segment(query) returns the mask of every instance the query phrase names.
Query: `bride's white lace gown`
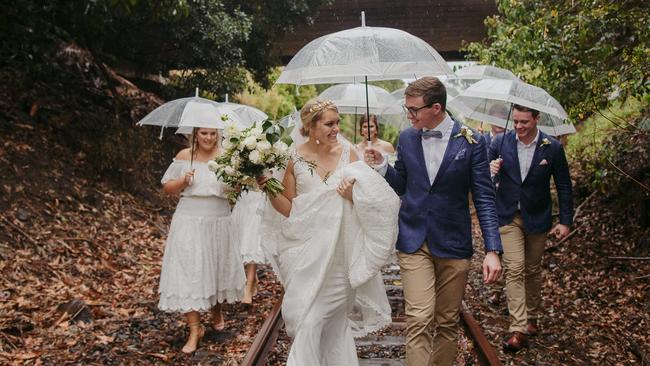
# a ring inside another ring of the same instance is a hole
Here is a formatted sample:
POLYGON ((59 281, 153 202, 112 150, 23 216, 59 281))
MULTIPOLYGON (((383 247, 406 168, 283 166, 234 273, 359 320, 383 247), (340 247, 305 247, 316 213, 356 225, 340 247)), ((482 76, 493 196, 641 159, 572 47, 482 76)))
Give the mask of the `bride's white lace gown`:
POLYGON ((266 212, 263 227, 265 248, 285 287, 282 312, 287 332, 294 340, 286 363, 290 366, 336 366, 348 366, 359 365, 353 338, 389 325, 391 312, 379 270, 392 253, 397 232, 397 213, 399 209, 399 199, 378 174, 361 162, 350 163, 350 145, 344 144, 342 155, 336 169, 325 181, 303 161, 297 160, 294 164, 297 197, 293 200, 290 218, 269 217, 266 212), (339 195, 335 190, 344 176, 357 179, 353 191, 354 204, 339 195))

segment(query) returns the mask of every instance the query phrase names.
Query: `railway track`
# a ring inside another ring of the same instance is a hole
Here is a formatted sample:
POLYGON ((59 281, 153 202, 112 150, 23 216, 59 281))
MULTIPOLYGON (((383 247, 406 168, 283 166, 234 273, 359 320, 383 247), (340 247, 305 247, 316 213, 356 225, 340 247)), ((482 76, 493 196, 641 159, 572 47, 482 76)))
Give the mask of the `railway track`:
MULTIPOLYGON (((381 332, 357 339, 356 342, 360 366, 397 366, 405 365, 404 352, 406 322, 404 314, 404 303, 401 285, 399 278, 399 266, 391 265, 384 270, 383 276, 392 310, 393 321, 389 327, 381 332)), ((282 298, 280 298, 271 311, 254 340, 241 365, 246 366, 281 365, 286 358, 290 341, 282 329, 284 324, 281 315, 281 304, 282 298), (280 344, 275 343, 280 339, 280 344)), ((476 320, 464 302, 461 312, 461 320, 466 337, 472 340, 473 346, 468 356, 482 366, 501 366, 497 351, 490 343, 476 320)))

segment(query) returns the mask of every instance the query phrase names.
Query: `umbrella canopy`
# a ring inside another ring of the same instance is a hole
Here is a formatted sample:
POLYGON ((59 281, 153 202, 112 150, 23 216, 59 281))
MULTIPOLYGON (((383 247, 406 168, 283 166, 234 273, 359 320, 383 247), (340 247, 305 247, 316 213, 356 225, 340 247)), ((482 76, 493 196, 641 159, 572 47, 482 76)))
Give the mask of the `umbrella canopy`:
POLYGON ((247 127, 251 125, 255 122, 266 120, 267 115, 255 108, 249 106, 233 103, 219 103, 212 100, 195 96, 196 97, 182 98, 170 101, 158 107, 147 115, 137 123, 138 126, 147 125, 160 126, 164 128, 178 127, 180 123, 186 107, 191 102, 194 104, 207 104, 212 105, 220 110, 227 110, 237 116, 239 121, 243 127, 247 127))
POLYGON ((262 122, 269 118, 267 114, 260 110, 256 108, 247 105, 228 102, 223 102, 225 103, 220 103, 222 106, 233 111, 235 115, 239 118, 239 122, 237 122, 242 128, 246 128, 250 127, 257 122, 262 122))
POLYGON ((181 134, 187 134, 191 133, 193 128, 209 128, 224 129, 226 122, 231 123, 243 124, 241 120, 232 109, 208 103, 199 103, 191 101, 185 105, 176 133, 181 134))
POLYGON ((331 100, 337 107, 340 113, 355 114, 366 114, 368 105, 371 114, 398 114, 403 113, 401 107, 395 108, 387 108, 386 106, 395 104, 396 100, 387 90, 373 85, 368 85, 368 98, 366 102, 366 88, 365 84, 339 84, 328 88, 319 95, 320 99, 331 100))
POLYGON ((494 78, 498 79, 515 80, 520 81, 520 79, 513 73, 509 70, 488 65, 474 65, 472 66, 465 67, 456 71, 456 77, 461 80, 468 81, 474 81, 474 82, 485 79, 494 78))
POLYGON ((540 111, 540 119, 537 127, 542 131, 552 136, 557 136, 576 132, 575 127, 571 124, 564 122, 568 117, 566 112, 558 101, 543 89, 520 81, 497 79, 484 79, 472 85, 460 93, 455 99, 463 103, 458 104, 460 111, 465 117, 485 122, 505 128, 509 124, 508 113, 513 103, 540 111))
POLYGON ((413 78, 431 75, 447 75, 454 78, 454 73, 437 51, 423 40, 399 29, 365 26, 365 19, 362 12, 362 26, 326 35, 313 40, 301 49, 291 60, 280 75, 276 83, 303 85, 323 83, 352 83, 364 81, 366 76, 368 81, 413 78))

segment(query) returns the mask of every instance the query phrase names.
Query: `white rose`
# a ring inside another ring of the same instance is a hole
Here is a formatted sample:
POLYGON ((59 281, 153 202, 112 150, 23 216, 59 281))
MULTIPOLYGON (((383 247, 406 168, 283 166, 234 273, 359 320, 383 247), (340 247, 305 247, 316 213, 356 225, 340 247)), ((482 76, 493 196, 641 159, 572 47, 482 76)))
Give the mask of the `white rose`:
POLYGON ((207 165, 208 169, 213 172, 215 172, 219 169, 220 165, 215 161, 214 160, 210 160, 207 165))
POLYGON ((236 170, 230 166, 227 166, 225 169, 225 174, 229 175, 230 176, 235 174, 236 170))
POLYGON ((260 153, 256 150, 254 150, 249 154, 249 158, 252 163, 257 164, 261 163, 262 162, 260 153))
POLYGON ((250 136, 245 139, 244 138, 243 144, 247 149, 251 150, 255 149, 257 144, 257 140, 255 136, 250 136))
POLYGON ((272 146, 268 141, 264 140, 257 143, 257 150, 261 152, 266 152, 270 150, 271 150, 272 146))
POLYGON ((288 146, 283 141, 279 140, 273 145, 274 149, 280 153, 284 153, 288 150, 288 146))
POLYGON ((230 139, 224 139, 222 143, 222 147, 227 150, 232 148, 233 146, 233 145, 230 141, 230 139))
POLYGON ((224 136, 228 137, 232 136, 236 136, 240 134, 241 130, 239 128, 236 123, 231 123, 227 125, 224 130, 224 136))

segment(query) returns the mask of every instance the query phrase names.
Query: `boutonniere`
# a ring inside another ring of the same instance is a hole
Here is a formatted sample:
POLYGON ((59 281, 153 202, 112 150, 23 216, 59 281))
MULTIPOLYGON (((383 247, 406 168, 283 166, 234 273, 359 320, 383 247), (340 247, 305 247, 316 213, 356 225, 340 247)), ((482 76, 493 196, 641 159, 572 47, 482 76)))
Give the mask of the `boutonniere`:
POLYGON ((462 126, 459 133, 454 136, 455 138, 464 137, 470 145, 471 144, 477 143, 473 136, 473 132, 468 128, 466 126, 462 126))
POLYGON ((551 143, 551 141, 547 138, 543 138, 541 143, 541 147, 542 146, 550 145, 551 143))

